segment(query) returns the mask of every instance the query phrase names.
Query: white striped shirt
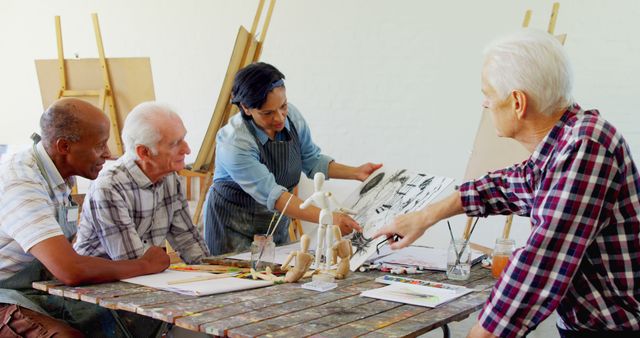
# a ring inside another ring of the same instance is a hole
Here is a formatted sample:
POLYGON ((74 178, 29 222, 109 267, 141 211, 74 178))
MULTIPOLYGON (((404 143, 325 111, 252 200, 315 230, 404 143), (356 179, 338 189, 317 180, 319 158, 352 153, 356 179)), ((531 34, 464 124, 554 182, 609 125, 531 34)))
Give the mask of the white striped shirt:
POLYGON ((0 165, 0 281, 8 278, 19 271, 35 259, 28 251, 35 245, 49 238, 63 234, 56 218, 56 201, 60 203, 67 200, 71 191, 72 179, 65 182, 41 143, 36 146, 36 150, 39 154, 44 170, 48 176, 55 195, 55 202, 50 198, 46 181, 38 168, 33 148, 8 156, 0 165))

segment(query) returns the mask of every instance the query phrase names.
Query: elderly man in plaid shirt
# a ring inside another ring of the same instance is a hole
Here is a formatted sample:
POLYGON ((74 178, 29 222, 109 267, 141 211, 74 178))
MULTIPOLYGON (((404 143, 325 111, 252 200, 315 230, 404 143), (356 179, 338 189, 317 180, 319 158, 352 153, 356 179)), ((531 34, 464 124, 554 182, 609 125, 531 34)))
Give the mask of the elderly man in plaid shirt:
POLYGON ((189 263, 196 263, 210 254, 200 233, 192 222, 187 203, 176 172, 184 167, 184 159, 190 150, 185 140, 186 130, 179 116, 168 107, 154 102, 145 102, 135 107, 127 117, 123 129, 123 139, 126 150, 124 155, 110 169, 102 171, 90 188, 85 199, 77 239, 74 248, 79 254, 84 255, 108 257, 114 260, 131 259, 142 256, 149 247, 164 245, 165 238, 179 254, 183 260, 189 263))
POLYGON ((526 335, 555 310, 559 313, 558 330, 563 337, 612 337, 640 337, 640 204, 639 200, 640 178, 627 144, 621 134, 595 110, 583 110, 572 98, 572 71, 567 57, 560 44, 548 34, 531 30, 524 30, 493 43, 486 49, 482 74, 483 109, 490 111, 499 136, 514 138, 533 153, 528 160, 465 183, 452 195, 417 212, 401 216, 379 231, 377 235, 399 234, 403 238, 391 246, 396 249, 407 246, 439 220, 461 213, 476 217, 497 214, 515 214, 531 217, 532 232, 523 248, 516 251, 492 292, 469 336, 474 337, 518 337, 526 335))

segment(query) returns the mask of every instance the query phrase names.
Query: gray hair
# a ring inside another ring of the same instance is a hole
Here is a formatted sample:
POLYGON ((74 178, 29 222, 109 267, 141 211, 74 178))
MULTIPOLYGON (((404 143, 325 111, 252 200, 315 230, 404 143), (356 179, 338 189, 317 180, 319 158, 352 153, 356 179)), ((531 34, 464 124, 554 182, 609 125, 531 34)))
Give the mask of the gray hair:
POLYGON ((41 136, 43 141, 43 144, 47 146, 59 139, 65 139, 72 142, 76 142, 80 141, 81 131, 81 122, 78 116, 79 112, 79 108, 75 104, 68 102, 57 102, 48 107, 43 114, 40 119, 41 136))
POLYGON ((484 65, 486 79, 500 97, 505 98, 514 90, 522 90, 531 101, 533 108, 544 114, 551 114, 559 109, 567 107, 572 104, 573 71, 567 55, 558 40, 548 33, 532 29, 524 29, 516 33, 499 39, 486 46, 484 53, 484 65))
POLYGON ((161 122, 170 118, 179 117, 168 105, 151 101, 141 103, 132 109, 126 118, 122 132, 122 138, 125 149, 125 155, 132 159, 139 159, 135 149, 139 144, 148 147, 153 155, 157 155, 157 144, 161 137, 159 127, 161 122))

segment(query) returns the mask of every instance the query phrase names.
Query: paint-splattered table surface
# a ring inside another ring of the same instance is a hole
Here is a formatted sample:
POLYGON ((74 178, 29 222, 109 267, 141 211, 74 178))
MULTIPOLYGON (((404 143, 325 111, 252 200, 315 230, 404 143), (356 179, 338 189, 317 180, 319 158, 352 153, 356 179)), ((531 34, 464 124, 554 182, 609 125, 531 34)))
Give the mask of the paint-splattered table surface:
POLYGON ((476 291, 435 308, 428 308, 362 297, 359 292, 385 286, 373 280, 385 273, 378 272, 352 273, 347 279, 339 281, 336 289, 321 293, 300 288, 300 284, 281 284, 263 288, 202 297, 187 296, 122 282, 75 287, 64 286, 55 281, 35 282, 32 287, 52 294, 97 304, 106 308, 126 310, 165 321, 187 329, 220 336, 241 337, 267 336, 272 337, 316 336, 339 337, 361 336, 372 337, 409 337, 419 335, 466 317, 483 306, 495 281, 488 270, 477 265, 472 268, 471 278, 463 282, 447 281, 444 273, 436 272, 411 275, 407 277, 464 285, 476 291))

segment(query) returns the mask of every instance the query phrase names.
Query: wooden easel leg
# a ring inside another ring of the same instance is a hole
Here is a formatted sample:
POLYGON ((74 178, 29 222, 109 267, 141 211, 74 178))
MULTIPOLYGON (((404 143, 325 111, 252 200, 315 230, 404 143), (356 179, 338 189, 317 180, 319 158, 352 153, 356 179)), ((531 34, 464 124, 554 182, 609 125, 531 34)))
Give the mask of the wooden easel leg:
MULTIPOLYGON (((292 218, 289 225, 289 232, 290 240, 293 241, 300 239, 303 234, 303 229, 300 220, 292 218)), ((293 195, 298 196, 298 186, 296 186, 293 191, 293 195)))
POLYGON ((290 239, 290 241, 295 241, 297 238, 294 228, 295 226, 293 220, 292 220, 289 225, 288 230, 289 235, 290 239))
POLYGON ((471 227, 473 222, 473 217, 467 217, 467 220, 464 232, 463 233, 463 237, 466 241, 469 238, 470 234, 471 227))
POLYGON ((502 236, 504 239, 508 239, 510 234, 510 231, 513 219, 513 215, 508 215, 506 219, 504 227, 502 236))
POLYGON ((66 73, 64 57, 63 42, 62 37, 60 16, 55 16, 56 35, 57 41, 58 62, 59 66, 60 92, 59 90, 58 98, 62 97, 63 94, 66 89, 66 73))
POLYGON ((253 21, 250 32, 252 36, 254 36, 256 32, 257 27, 261 16, 264 5, 264 1, 266 0, 260 0, 259 3, 258 10, 257 8, 256 14, 253 21))
POLYGON ((552 11, 547 31, 551 34, 553 35, 554 33, 557 20, 558 13, 560 4, 557 2, 553 4, 552 11))
POLYGON ((190 177, 185 177, 186 183, 186 198, 187 200, 191 200, 191 194, 192 178, 190 177))
POLYGON ((105 96, 100 103, 103 111, 105 111, 105 99, 108 100, 108 105, 109 117, 111 121, 111 126, 116 146, 117 156, 121 156, 123 153, 123 149, 120 134, 120 129, 118 123, 118 117, 113 90, 110 81, 110 76, 106 60, 97 13, 92 13, 92 18, 96 40, 104 86, 105 96))
POLYGON ((198 202, 193 216, 193 223, 197 225, 200 221, 201 216, 203 207, 206 197, 208 191, 211 184, 212 179, 212 175, 210 174, 209 176, 204 179, 205 184, 200 186, 198 202))
POLYGON ((303 234, 303 229, 301 223, 299 219, 291 219, 288 230, 291 242, 292 241, 296 241, 300 239, 300 238, 303 234))
POLYGON ((106 95, 107 95, 106 91, 103 89, 102 91, 101 89, 98 99, 98 105, 100 109, 104 112, 105 112, 106 99, 106 95))

